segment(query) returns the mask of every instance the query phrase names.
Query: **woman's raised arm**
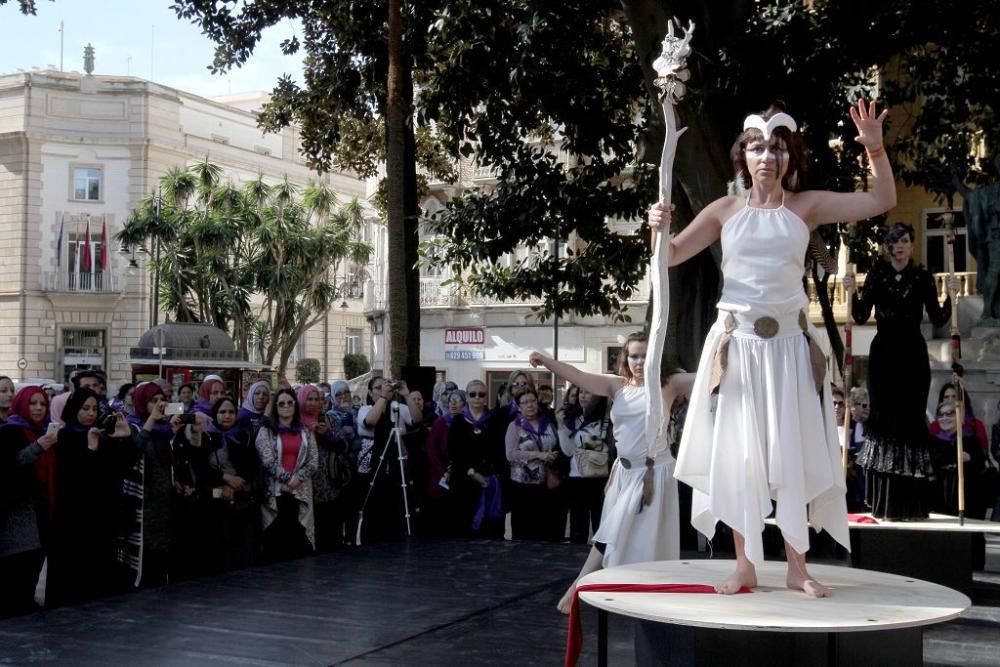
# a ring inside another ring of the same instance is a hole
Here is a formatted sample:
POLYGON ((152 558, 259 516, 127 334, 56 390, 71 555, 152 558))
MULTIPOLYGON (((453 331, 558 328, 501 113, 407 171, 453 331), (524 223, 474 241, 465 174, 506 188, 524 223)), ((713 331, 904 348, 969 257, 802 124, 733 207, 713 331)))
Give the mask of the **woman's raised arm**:
POLYGON ((617 376, 584 372, 569 364, 549 358, 536 351, 529 356, 529 363, 534 367, 543 366, 552 371, 562 378, 594 394, 605 396, 613 396, 625 381, 617 376))

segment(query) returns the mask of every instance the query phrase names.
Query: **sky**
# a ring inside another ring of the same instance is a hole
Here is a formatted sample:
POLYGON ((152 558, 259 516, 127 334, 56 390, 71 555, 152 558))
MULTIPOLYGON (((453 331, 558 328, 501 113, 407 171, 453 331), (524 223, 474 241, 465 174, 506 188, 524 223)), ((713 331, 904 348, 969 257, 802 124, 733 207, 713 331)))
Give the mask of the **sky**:
POLYGON ((214 46, 196 25, 178 18, 170 8, 171 0, 37 0, 37 16, 23 16, 16 0, 0 6, 0 75, 38 68, 60 68, 60 20, 64 24, 63 67, 65 71, 83 71, 83 51, 88 42, 95 48, 95 75, 131 75, 206 97, 270 90, 281 75, 288 73, 301 82, 301 55, 285 56, 279 49, 281 41, 294 34, 295 28, 290 21, 270 28, 246 65, 223 75, 214 75, 206 68, 213 60, 214 46))

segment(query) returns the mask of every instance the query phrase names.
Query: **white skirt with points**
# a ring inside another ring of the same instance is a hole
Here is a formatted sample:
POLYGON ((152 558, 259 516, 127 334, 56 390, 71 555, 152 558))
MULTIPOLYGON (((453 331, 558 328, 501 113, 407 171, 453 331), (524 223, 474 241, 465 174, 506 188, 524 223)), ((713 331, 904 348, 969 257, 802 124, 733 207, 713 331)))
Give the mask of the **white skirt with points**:
POLYGON ((675 559, 679 558, 679 519, 677 497, 677 483, 673 476, 674 461, 668 450, 658 453, 653 475, 654 487, 652 503, 639 511, 642 499, 642 480, 645 470, 644 461, 638 461, 627 470, 618 459, 613 466, 604 500, 600 525, 593 539, 606 545, 602 562, 605 568, 624 564, 675 559))
POLYGON ((727 368, 715 396, 710 391, 715 353, 724 332, 725 311, 707 335, 688 409, 676 469, 676 478, 693 488, 691 525, 710 539, 719 520, 745 537, 745 554, 756 566, 764 562, 762 530, 776 500, 775 519, 784 537, 799 554, 809 550, 809 523, 817 530, 824 530, 849 550, 844 480, 828 378, 824 378, 821 397, 813 380, 808 341, 791 314, 782 318, 778 336, 764 340, 752 332, 752 318, 742 316, 729 344, 727 368))

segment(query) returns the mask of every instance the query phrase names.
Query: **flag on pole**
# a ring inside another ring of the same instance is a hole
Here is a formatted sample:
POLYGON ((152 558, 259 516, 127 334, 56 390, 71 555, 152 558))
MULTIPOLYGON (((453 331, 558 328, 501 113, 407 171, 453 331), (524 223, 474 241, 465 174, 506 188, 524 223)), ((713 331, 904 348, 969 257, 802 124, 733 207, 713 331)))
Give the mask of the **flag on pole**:
POLYGON ((62 252, 64 233, 64 222, 65 214, 61 214, 60 229, 57 240, 56 256, 57 262, 57 269, 61 269, 61 262, 62 252))
POLYGON ((100 266, 102 272, 107 271, 108 267, 108 239, 106 221, 102 219, 102 225, 101 246, 99 258, 100 266))
POLYGON ((82 252, 80 246, 80 242, 83 237, 81 225, 82 216, 78 216, 77 219, 75 241, 70 245, 74 247, 74 257, 73 257, 75 273, 79 274, 83 270, 82 263, 82 252))
POLYGON ((86 228, 81 267, 81 273, 91 273, 92 271, 93 262, 90 239, 91 238, 90 221, 88 217, 86 228))

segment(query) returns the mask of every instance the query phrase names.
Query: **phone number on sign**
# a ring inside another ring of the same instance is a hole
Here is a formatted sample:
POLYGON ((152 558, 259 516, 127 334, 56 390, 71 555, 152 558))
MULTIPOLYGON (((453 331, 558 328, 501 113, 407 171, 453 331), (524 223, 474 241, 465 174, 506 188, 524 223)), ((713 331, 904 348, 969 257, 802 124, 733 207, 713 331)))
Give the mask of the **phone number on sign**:
POLYGON ((485 360, 485 352, 480 350, 445 350, 445 360, 485 360))

